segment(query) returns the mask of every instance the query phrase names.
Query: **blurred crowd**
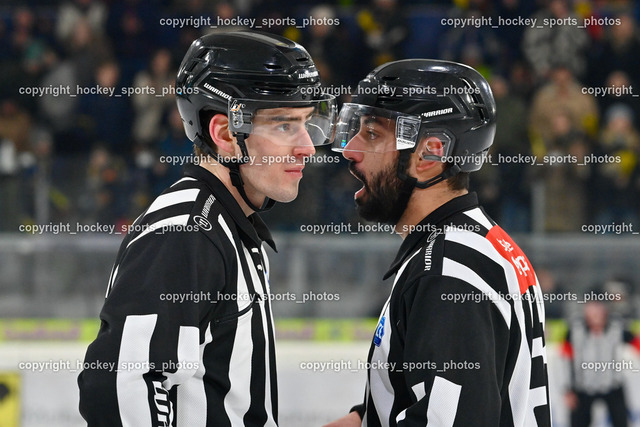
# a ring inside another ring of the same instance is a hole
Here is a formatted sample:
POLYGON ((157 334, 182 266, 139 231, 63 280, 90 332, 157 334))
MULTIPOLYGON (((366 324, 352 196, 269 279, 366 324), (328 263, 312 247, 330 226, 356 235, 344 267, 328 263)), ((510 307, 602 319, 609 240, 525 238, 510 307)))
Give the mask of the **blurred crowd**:
MULTIPOLYGON (((64 2, 8 1, 0 12, 0 231, 17 231, 20 224, 56 222, 127 224, 137 217, 156 195, 181 175, 181 166, 160 161, 161 156, 187 156, 193 151, 176 110, 173 85, 178 65, 192 40, 208 32, 230 30, 230 26, 201 26, 188 18, 211 17, 211 24, 244 16, 273 24, 260 29, 283 35, 303 44, 315 60, 325 86, 353 86, 378 64, 410 57, 430 57, 463 62, 476 68, 490 81, 496 97, 499 121, 490 164, 471 178, 488 212, 510 232, 580 232, 583 224, 638 223, 640 211, 640 99, 640 35, 638 29, 640 7, 634 1, 570 0, 464 0, 428 2, 389 0, 344 0, 318 5, 309 1, 259 0, 212 1, 73 0, 64 2), (536 18, 539 25, 499 25, 499 19, 536 18), (182 18, 187 25, 163 25, 163 18, 182 18), (481 17, 492 18, 492 25, 475 25, 481 17), (535 166, 526 163, 523 156, 536 156, 535 166), (553 26, 543 22, 565 22, 553 26), (305 17, 314 22, 303 25, 305 17)), ((355 222, 352 194, 357 184, 348 174, 342 161, 309 163, 298 201, 269 212, 269 223, 279 230, 297 229, 300 224, 355 222)), ((321 148, 318 153, 335 156, 329 149, 321 148)), ((349 95, 341 94, 341 102, 349 101, 349 95)))

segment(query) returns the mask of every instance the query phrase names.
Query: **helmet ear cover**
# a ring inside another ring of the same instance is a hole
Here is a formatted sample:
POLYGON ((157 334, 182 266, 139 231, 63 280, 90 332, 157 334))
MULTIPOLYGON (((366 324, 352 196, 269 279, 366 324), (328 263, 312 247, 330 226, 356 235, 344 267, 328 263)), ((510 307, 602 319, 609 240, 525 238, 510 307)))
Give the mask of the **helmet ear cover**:
POLYGON ((454 164, 447 166, 443 172, 434 177, 433 177, 426 181, 418 181, 418 179, 409 175, 407 172, 409 165, 411 154, 415 151, 415 147, 413 150, 405 150, 399 151, 397 166, 397 174, 398 178, 413 185, 415 188, 425 189, 448 179, 456 175, 462 171, 458 165, 454 164))

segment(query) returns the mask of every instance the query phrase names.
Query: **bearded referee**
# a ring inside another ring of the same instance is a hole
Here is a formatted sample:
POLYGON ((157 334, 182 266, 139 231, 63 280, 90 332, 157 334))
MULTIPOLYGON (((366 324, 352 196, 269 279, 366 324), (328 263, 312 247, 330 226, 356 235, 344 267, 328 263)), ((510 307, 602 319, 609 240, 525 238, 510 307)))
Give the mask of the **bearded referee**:
POLYGON ((490 89, 484 78, 472 68, 453 62, 419 59, 390 62, 372 71, 358 86, 352 103, 343 105, 336 130, 335 149, 343 152, 352 174, 364 184, 354 197, 361 218, 391 224, 404 241, 384 279, 393 277, 392 290, 380 316, 369 350, 366 392, 363 403, 329 426, 468 427, 551 426, 544 331, 544 310, 540 287, 530 262, 520 248, 479 206, 476 194, 469 192, 469 173, 479 170, 493 141, 496 123, 496 106, 490 89))
POLYGON ((276 203, 295 200, 306 159, 315 153, 314 145, 330 142, 336 111, 333 96, 311 96, 319 90, 318 72, 306 49, 285 38, 254 32, 233 32, 208 35, 194 41, 181 63, 176 82, 177 103, 188 137, 194 142, 197 164, 186 166, 184 177, 167 189, 142 213, 121 245, 109 282, 98 335, 86 352, 85 366, 102 366, 82 371, 79 377, 80 411, 89 426, 120 427, 182 426, 187 427, 242 426, 278 426, 278 404, 273 322, 270 303, 269 264, 263 243, 275 248, 268 229, 257 214, 276 203))

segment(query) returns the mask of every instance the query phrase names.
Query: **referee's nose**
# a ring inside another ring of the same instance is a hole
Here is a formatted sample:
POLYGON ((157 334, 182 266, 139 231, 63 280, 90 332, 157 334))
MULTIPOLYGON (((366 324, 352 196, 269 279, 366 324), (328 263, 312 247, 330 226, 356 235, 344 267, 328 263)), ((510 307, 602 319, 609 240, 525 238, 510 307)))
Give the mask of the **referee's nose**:
POLYGON ((363 160, 364 154, 364 145, 365 143, 360 136, 360 132, 350 140, 344 148, 342 153, 344 158, 351 161, 355 162, 359 162, 363 160))
POLYGON ((301 134, 299 139, 298 139, 293 151, 294 156, 304 158, 313 156, 316 152, 316 150, 312 140, 307 130, 304 130, 301 134))

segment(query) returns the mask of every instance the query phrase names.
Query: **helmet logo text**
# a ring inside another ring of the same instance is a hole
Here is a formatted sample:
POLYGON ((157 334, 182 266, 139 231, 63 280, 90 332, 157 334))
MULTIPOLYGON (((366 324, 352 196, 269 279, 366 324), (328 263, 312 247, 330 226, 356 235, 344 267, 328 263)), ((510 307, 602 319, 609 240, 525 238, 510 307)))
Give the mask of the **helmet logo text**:
POLYGON ((453 112, 453 108, 449 107, 451 108, 448 108, 437 110, 422 113, 421 115, 424 117, 431 117, 438 116, 451 113, 453 112))

